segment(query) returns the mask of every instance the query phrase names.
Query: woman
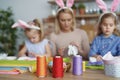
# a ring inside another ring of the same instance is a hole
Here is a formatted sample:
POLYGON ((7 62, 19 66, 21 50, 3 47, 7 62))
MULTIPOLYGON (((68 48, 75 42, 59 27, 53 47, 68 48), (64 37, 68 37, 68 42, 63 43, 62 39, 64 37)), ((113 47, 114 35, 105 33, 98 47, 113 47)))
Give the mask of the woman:
POLYGON ((69 45, 71 45, 76 46, 76 47, 78 50, 78 54, 82 56, 86 59, 88 57, 89 47, 90 49, 88 37, 85 31, 80 29, 76 29, 76 25, 75 18, 73 12, 71 8, 64 7, 64 8, 61 9, 61 7, 58 11, 56 17, 56 19, 55 32, 50 35, 50 39, 55 43, 55 47, 58 55, 60 55, 64 57, 67 57, 68 55, 68 49, 69 45))

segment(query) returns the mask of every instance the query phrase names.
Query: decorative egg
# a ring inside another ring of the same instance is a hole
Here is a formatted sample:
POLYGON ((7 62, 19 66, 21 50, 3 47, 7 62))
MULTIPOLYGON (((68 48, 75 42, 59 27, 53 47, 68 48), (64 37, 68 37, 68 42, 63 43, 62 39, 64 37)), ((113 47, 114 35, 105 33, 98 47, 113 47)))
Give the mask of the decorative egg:
POLYGON ((52 67, 53 65, 53 61, 51 61, 48 63, 49 64, 47 65, 52 67))

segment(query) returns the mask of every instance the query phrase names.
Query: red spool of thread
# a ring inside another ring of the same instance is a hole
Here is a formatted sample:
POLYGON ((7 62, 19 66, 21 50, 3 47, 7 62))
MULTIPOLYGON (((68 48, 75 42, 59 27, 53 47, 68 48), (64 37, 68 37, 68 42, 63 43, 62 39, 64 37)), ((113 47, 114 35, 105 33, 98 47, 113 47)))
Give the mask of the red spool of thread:
POLYGON ((46 60, 46 56, 37 56, 37 60, 36 69, 36 75, 39 77, 43 77, 47 76, 47 69, 46 60))
POLYGON ((53 64, 52 73, 54 78, 62 78, 63 76, 64 71, 63 70, 63 58, 60 56, 55 56, 53 59, 53 64))

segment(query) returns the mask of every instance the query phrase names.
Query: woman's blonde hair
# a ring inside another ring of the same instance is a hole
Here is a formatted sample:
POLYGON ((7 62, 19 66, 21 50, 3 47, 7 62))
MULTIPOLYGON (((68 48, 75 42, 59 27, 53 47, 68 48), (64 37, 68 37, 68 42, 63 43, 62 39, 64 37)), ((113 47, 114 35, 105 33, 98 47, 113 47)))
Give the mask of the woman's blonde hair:
MULTIPOLYGON (((27 23, 32 24, 40 28, 40 30, 38 30, 40 35, 40 41, 43 40, 44 36, 44 32, 43 27, 39 19, 34 19, 34 20, 27 23)), ((24 32, 32 30, 28 28, 24 30, 26 31, 24 32)))
POLYGON ((100 17, 100 18, 97 25, 97 35, 99 35, 103 34, 101 27, 102 22, 103 24, 104 19, 108 18, 109 17, 113 18, 114 20, 115 26, 116 26, 113 33, 114 34, 118 36, 120 35, 118 28, 117 30, 118 23, 118 19, 116 15, 116 14, 109 12, 110 13, 106 13, 101 16, 100 17))
POLYGON ((62 13, 67 13, 71 15, 72 17, 72 22, 73 20, 71 30, 73 31, 75 29, 76 25, 75 17, 73 11, 72 11, 68 8, 64 8, 66 9, 61 9, 57 14, 55 20, 55 33, 58 34, 59 34, 59 33, 61 30, 61 28, 59 20, 60 17, 58 16, 62 13))

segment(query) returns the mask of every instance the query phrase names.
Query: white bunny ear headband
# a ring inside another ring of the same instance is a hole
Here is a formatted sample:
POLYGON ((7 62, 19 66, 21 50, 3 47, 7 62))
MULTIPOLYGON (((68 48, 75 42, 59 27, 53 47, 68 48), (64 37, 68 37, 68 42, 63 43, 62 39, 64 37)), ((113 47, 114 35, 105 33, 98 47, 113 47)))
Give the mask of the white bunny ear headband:
POLYGON ((64 4, 63 0, 55 0, 57 4, 60 8, 58 9, 57 13, 63 9, 68 9, 72 12, 74 11, 70 8, 73 6, 74 2, 74 0, 67 0, 66 3, 66 7, 64 4))
POLYGON ((100 21, 103 15, 107 13, 111 13, 115 16, 117 17, 115 13, 114 13, 117 9, 118 5, 119 7, 120 0, 113 0, 110 10, 110 12, 106 4, 103 0, 96 0, 96 2, 98 6, 103 12, 103 13, 100 17, 98 23, 100 21))
POLYGON ((18 20, 19 21, 15 23, 12 25, 12 29, 13 28, 19 27, 25 29, 27 28, 32 29, 40 30, 40 27, 33 25, 31 25, 25 22, 26 21, 18 20))

